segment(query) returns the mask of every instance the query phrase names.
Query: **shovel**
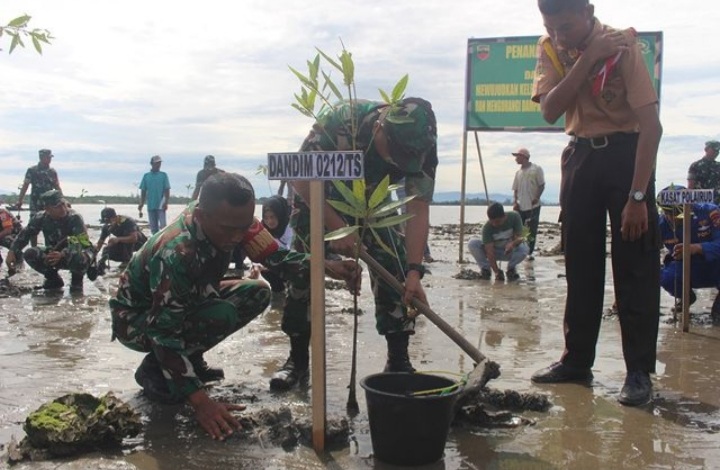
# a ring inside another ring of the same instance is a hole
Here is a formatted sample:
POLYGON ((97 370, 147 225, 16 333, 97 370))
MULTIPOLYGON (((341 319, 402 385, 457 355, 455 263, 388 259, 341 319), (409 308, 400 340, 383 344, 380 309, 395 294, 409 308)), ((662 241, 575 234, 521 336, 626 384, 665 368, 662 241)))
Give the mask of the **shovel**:
MULTIPOLYGON (((428 306, 417 298, 412 298, 412 306, 421 313, 433 323, 475 361, 475 367, 468 375, 467 383, 465 384, 459 401, 462 401, 462 397, 479 390, 490 380, 499 377, 500 373, 498 364, 488 360, 481 352, 428 306)), ((364 250, 361 250, 360 257, 368 266, 375 273, 379 276, 399 294, 404 293, 404 286, 391 274, 364 250)))

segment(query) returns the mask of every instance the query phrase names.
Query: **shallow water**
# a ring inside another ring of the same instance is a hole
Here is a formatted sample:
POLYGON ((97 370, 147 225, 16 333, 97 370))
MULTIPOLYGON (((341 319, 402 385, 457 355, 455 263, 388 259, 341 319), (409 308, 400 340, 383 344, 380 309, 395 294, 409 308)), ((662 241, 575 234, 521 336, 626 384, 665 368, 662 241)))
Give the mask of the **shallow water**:
MULTIPOLYGON (((457 246, 454 236, 437 228, 431 235, 431 249, 436 260, 425 280, 432 308, 502 368, 502 376, 488 384, 495 388, 548 394, 555 406, 547 413, 525 412, 522 416, 535 420, 536 425, 498 429, 451 429, 443 461, 422 468, 435 469, 479 469, 624 468, 683 469, 720 468, 720 395, 720 328, 706 325, 715 290, 699 291, 699 300, 692 308, 695 324, 687 334, 678 325, 668 322, 673 299, 663 293, 657 376, 654 380, 656 397, 650 405, 636 409, 623 407, 615 401, 624 378, 618 321, 611 316, 603 322, 592 386, 568 385, 537 386, 530 383, 530 374, 558 359, 563 346, 561 326, 565 287, 561 258, 540 256, 520 266, 521 282, 512 284, 452 279, 461 269, 474 268, 473 264, 456 264, 457 246)), ((7 444, 12 436, 21 437, 24 417, 41 404, 65 393, 80 391, 101 394, 110 391, 131 402, 145 416, 145 432, 116 454, 93 454, 77 460, 19 464, 18 469, 212 469, 225 468, 314 469, 319 468, 396 469, 373 459, 364 393, 358 385, 359 415, 349 421, 354 432, 349 446, 319 456, 311 449, 301 446, 288 452, 269 443, 261 434, 245 440, 211 441, 195 424, 187 408, 151 405, 139 393, 132 374, 143 356, 111 342, 107 300, 113 290, 117 271, 108 276, 86 284, 84 295, 30 293, 18 298, 0 298, 0 443, 7 444)), ((272 372, 285 361, 288 345, 279 327, 281 314, 276 307, 205 355, 211 364, 224 367, 227 378, 222 387, 238 386, 249 409, 287 405, 295 414, 309 416, 310 392, 305 388, 286 394, 270 394, 267 385, 272 372)), ((345 417, 352 334, 352 316, 341 311, 353 304, 347 292, 327 291, 327 414, 332 417, 345 417)), ((420 318, 411 346, 413 365, 423 371, 467 372, 474 366, 469 358, 430 321, 420 318)), ((384 340, 375 333, 373 314, 366 313, 360 318, 358 378, 380 371, 386 358, 384 340)), ((40 283, 39 277, 27 269, 11 279, 13 283, 27 285, 40 283)), ((551 248, 558 241, 546 226, 540 237, 541 248, 551 248)), ((367 281, 359 305, 366 312, 373 312, 367 281)), ((607 308, 612 302, 611 277, 608 273, 607 308)))

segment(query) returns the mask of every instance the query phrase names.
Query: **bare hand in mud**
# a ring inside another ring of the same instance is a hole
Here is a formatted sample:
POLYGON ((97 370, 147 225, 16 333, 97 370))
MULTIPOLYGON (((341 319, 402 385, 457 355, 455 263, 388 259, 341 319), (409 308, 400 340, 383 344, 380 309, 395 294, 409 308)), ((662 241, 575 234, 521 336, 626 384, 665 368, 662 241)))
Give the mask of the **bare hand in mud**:
POLYGON ((325 270, 328 275, 335 279, 345 281, 348 289, 353 293, 359 293, 361 289, 362 273, 362 267, 353 260, 328 260, 325 264, 326 269, 325 270))
POLYGON ((188 400, 194 409, 196 418, 203 429, 214 439, 221 441, 233 434, 234 430, 239 430, 242 428, 239 422, 230 411, 240 411, 246 409, 245 405, 229 404, 218 402, 210 398, 204 390, 199 390, 189 396, 188 400))

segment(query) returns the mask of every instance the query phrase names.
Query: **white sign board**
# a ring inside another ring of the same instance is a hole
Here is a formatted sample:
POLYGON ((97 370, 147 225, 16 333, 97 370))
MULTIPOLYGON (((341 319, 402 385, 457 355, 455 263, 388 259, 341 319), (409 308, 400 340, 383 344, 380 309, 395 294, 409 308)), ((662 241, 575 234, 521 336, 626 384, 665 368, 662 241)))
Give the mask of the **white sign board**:
POLYGON ((364 160, 362 151, 336 151, 334 152, 306 152, 284 153, 268 153, 268 180, 347 180, 360 179, 364 177, 364 160))
POLYGON ((710 203, 714 203, 714 191, 711 189, 699 189, 697 190, 681 189, 679 190, 665 190, 660 192, 658 200, 660 206, 670 206, 688 204, 710 203))

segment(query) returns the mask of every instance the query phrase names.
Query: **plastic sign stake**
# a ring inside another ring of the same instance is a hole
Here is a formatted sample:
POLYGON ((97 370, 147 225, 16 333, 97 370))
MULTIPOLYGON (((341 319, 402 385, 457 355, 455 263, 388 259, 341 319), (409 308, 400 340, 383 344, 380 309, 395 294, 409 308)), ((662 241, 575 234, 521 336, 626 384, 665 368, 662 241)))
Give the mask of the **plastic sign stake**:
POLYGON ((309 180, 310 188, 310 201, 306 201, 310 209, 310 278, 311 288, 310 297, 311 319, 311 345, 312 349, 311 366, 313 448, 318 453, 324 452, 326 428, 326 360, 325 315, 325 286, 324 217, 325 201, 324 180, 345 180, 360 179, 364 177, 364 155, 362 151, 327 152, 268 153, 268 180, 309 180))

